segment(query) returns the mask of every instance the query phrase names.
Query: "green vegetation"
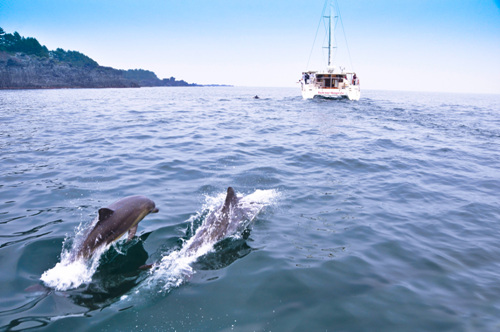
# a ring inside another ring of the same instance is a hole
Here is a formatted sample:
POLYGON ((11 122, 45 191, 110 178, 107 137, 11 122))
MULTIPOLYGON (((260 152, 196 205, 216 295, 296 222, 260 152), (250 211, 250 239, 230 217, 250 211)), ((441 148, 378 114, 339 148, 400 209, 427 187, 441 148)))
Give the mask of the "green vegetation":
POLYGON ((128 79, 136 81, 147 81, 151 80, 154 81, 158 80, 158 78, 154 72, 146 70, 140 69, 130 69, 132 70, 123 71, 123 76, 128 79))
POLYGON ((59 61, 69 63, 72 65, 77 67, 94 68, 99 66, 98 63, 89 57, 79 52, 75 51, 66 51, 60 48, 54 51, 50 51, 50 56, 59 61))
POLYGON ((49 51, 46 46, 40 44, 37 39, 30 37, 25 38, 17 32, 11 34, 7 33, 0 27, 0 51, 11 53, 11 54, 20 53, 37 56, 43 58, 52 58, 58 61, 68 63, 73 66, 78 67, 93 68, 98 67, 98 63, 82 53, 75 51, 66 51, 60 48, 54 51, 49 51))
POLYGON ((39 56, 42 57, 49 57, 49 52, 46 46, 42 46, 35 38, 27 37, 29 38, 22 37, 18 32, 14 32, 14 34, 10 34, 6 33, 1 27, 0 30, 0 51, 5 51, 11 53, 21 52, 26 54, 39 56))

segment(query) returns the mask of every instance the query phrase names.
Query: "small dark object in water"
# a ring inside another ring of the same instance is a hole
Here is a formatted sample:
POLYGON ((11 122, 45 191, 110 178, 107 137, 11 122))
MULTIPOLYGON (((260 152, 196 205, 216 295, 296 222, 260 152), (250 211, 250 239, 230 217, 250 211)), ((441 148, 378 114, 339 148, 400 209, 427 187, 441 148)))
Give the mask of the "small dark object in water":
POLYGON ((153 264, 146 264, 141 266, 137 269, 142 270, 148 270, 152 268, 153 266, 153 264))
POLYGON ((252 98, 256 99, 260 99, 258 95, 256 95, 252 98))

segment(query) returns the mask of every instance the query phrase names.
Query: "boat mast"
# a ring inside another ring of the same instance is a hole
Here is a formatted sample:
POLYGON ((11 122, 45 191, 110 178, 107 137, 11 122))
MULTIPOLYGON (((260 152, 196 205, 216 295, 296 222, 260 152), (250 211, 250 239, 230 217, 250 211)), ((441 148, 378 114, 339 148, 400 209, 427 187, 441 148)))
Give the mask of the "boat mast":
POLYGON ((330 2, 330 6, 329 25, 329 39, 328 44, 329 42, 328 49, 329 49, 328 54, 328 66, 329 68, 333 67, 333 63, 334 49, 335 48, 334 43, 335 23, 336 17, 333 8, 334 5, 333 2, 330 2), (333 16, 333 21, 332 19, 333 16))
POLYGON ((331 67, 332 60, 331 57, 333 52, 332 51, 332 44, 331 40, 332 32, 331 8, 330 9, 330 15, 328 16, 329 20, 329 30, 328 47, 328 67, 331 67))

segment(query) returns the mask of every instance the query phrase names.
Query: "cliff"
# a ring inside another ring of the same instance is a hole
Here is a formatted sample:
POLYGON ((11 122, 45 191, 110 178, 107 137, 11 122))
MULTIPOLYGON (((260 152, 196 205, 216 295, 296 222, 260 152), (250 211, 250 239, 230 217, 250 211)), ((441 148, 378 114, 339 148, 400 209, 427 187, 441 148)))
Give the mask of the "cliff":
POLYGON ((182 80, 178 81, 173 77, 161 80, 153 72, 141 69, 127 70, 120 70, 108 67, 99 66, 97 62, 82 53, 75 51, 66 51, 60 48, 50 52, 46 46, 42 45, 33 37, 24 37, 16 32, 9 34, 0 27, 0 89, 49 88, 101 88, 124 87, 159 86, 198 86, 194 84, 190 84, 182 80))
POLYGON ((28 55, 20 53, 12 54, 5 52, 0 52, 0 89, 33 88, 100 88, 123 87, 137 87, 140 85, 136 82, 125 78, 122 71, 107 67, 86 65, 77 66, 71 63, 57 60, 53 57, 41 57, 33 55, 28 55))

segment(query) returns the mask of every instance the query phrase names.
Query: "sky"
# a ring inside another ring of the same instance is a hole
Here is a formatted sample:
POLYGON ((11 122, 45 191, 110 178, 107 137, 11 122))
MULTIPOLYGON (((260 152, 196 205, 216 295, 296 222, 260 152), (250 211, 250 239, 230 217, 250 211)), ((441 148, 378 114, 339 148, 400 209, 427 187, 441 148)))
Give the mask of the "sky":
MULTIPOLYGON (((324 69, 326 65, 324 23, 321 16, 325 0, 58 0, 0 0, 0 26, 8 33, 18 32, 24 37, 34 37, 51 50, 58 48, 80 51, 102 65, 122 69, 144 69, 154 71, 160 79, 172 77, 199 84, 227 84, 239 86, 298 87, 302 71, 324 69)), ((500 94, 500 0, 338 0, 341 17, 336 26, 336 52, 335 63, 355 71, 360 79, 362 89, 500 94)))

